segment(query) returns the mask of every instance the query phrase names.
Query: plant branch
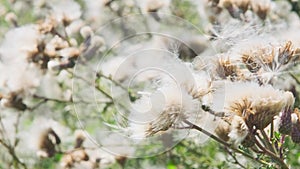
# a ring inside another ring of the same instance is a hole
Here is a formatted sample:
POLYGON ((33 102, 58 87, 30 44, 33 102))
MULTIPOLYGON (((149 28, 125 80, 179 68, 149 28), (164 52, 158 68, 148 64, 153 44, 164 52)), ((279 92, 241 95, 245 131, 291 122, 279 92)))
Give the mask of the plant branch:
POLYGON ((82 80, 83 81, 88 84, 92 86, 94 86, 94 88, 103 94, 112 101, 113 101, 112 95, 111 97, 106 91, 105 91, 99 87, 99 86, 95 84, 95 82, 93 83, 84 78, 80 76, 76 75, 73 73, 69 71, 68 71, 72 76, 82 80))
POLYGON ((13 147, 6 143, 2 140, 0 138, 0 144, 2 145, 7 149, 9 153, 12 157, 15 162, 17 162, 17 164, 20 164, 24 169, 28 169, 27 168, 26 164, 21 161, 17 156, 15 152, 14 147, 13 147))
POLYGON ((184 120, 185 123, 189 125, 192 129, 195 129, 203 133, 216 141, 220 143, 226 147, 231 149, 237 153, 241 154, 248 158, 253 160, 254 161, 258 162, 264 165, 269 165, 268 163, 262 160, 256 158, 238 149, 233 147, 229 144, 219 138, 202 128, 194 124, 187 120, 184 120))
POLYGON ((260 131, 267 146, 269 150, 270 150, 274 153, 277 154, 276 148, 275 150, 273 143, 272 145, 270 142, 270 140, 264 130, 260 130, 260 131))
POLYGON ((259 141, 255 138, 255 142, 256 144, 264 153, 265 154, 269 156, 274 160, 275 160, 276 163, 280 165, 283 169, 288 169, 288 168, 282 159, 274 154, 274 153, 267 149, 262 145, 261 145, 259 141))
POLYGON ((288 74, 298 83, 296 84, 300 84, 300 81, 294 74, 290 73, 288 74))

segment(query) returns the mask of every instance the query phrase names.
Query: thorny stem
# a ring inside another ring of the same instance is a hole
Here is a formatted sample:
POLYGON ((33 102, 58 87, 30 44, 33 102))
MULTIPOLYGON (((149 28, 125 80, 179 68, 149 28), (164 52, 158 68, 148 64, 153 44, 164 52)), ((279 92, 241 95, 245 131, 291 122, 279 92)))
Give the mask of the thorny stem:
POLYGON ((285 135, 282 135, 280 142, 281 143, 280 146, 279 150, 280 158, 284 157, 283 156, 283 146, 285 139, 285 135))
POLYGON ((27 168, 26 164, 21 161, 17 156, 15 152, 14 147, 13 147, 6 143, 2 140, 0 138, 0 144, 1 144, 7 149, 9 153, 12 157, 13 158, 13 162, 16 162, 15 167, 17 169, 19 169, 18 164, 20 164, 24 169, 28 169, 27 168))
MULTIPOLYGON (((19 131, 19 126, 22 113, 18 112, 17 118, 15 124, 14 123, 15 129, 15 130, 16 135, 19 131)), ((16 147, 18 144, 19 140, 16 136, 14 143, 14 147, 16 147)))
POLYGON ((114 80, 110 77, 106 76, 103 74, 98 72, 96 75, 98 77, 102 77, 112 82, 116 85, 120 87, 124 90, 128 90, 128 89, 118 82, 114 80))
MULTIPOLYGON (((15 147, 16 147, 18 143, 18 139, 16 138, 13 144, 13 146, 8 139, 4 139, 9 137, 7 133, 4 125, 2 119, 1 115, 0 118, 0 123, 1 129, 0 127, 0 132, 2 136, 2 138, 0 138, 0 144, 4 146, 6 148, 13 159, 13 162, 12 162, 15 166, 16 169, 19 169, 19 165, 21 165, 24 169, 28 169, 27 168, 26 164, 21 161, 17 156, 15 151, 15 147)), ((17 119, 15 125, 15 132, 17 135, 18 131, 18 127, 20 118, 22 114, 20 112, 17 117, 17 119)))
POLYGON ((298 83, 296 84, 300 84, 300 80, 294 75, 295 74, 289 73, 292 78, 298 83))
POLYGON ((109 99, 108 103, 113 103, 117 104, 126 110, 128 110, 128 106, 124 105, 121 103, 120 102, 116 103, 114 102, 114 98, 108 93, 99 86, 95 84, 97 83, 95 82, 93 83, 84 78, 80 76, 76 75, 73 73, 69 71, 68 72, 73 76, 84 81, 86 83, 92 86, 97 90, 107 97, 109 99))
MULTIPOLYGON (((34 109, 37 105, 38 106, 43 103, 49 101, 51 101, 61 103, 80 103, 89 104, 91 103, 83 100, 75 101, 71 99, 72 100, 64 100, 52 98, 45 97, 47 96, 34 95, 33 97, 38 99, 42 99, 42 101, 32 108, 30 109, 34 109)), ((111 103, 111 101, 103 101, 103 103, 111 103)), ((99 101, 96 102, 100 103, 99 101)))
POLYGON ((282 159, 274 154, 274 153, 267 149, 262 145, 261 145, 259 141, 255 138, 255 143, 264 153, 265 154, 269 156, 284 169, 288 169, 288 165, 287 167, 286 165, 282 159))
POLYGON ((273 138, 274 128, 274 122, 272 120, 271 124, 270 137, 271 140, 273 138))
POLYGON ((265 140, 258 134, 256 135, 259 140, 263 145, 267 147, 268 146, 265 140))
POLYGON ((188 124, 192 129, 195 129, 203 133, 216 141, 220 143, 226 147, 229 148, 237 153, 241 154, 248 158, 253 160, 254 161, 258 162, 264 165, 269 165, 268 163, 262 160, 256 158, 238 149, 233 147, 229 144, 219 138, 202 128, 194 124, 187 120, 184 120, 184 123, 188 124))
POLYGON ((45 101, 52 101, 62 103, 70 103, 73 101, 67 100, 63 100, 52 98, 44 97, 46 96, 33 95, 33 98, 41 99, 45 101))
POLYGON ((123 90, 128 92, 129 96, 133 98, 135 95, 134 93, 133 93, 127 88, 117 81, 113 79, 111 78, 113 77, 110 77, 106 76, 101 73, 98 72, 96 75, 98 76, 96 77, 101 77, 110 81, 119 87, 123 89, 123 90))
POLYGON ((211 108, 205 105, 202 105, 202 109, 207 112, 215 116, 216 117, 224 117, 225 115, 225 113, 223 112, 216 112, 211 109, 209 109, 211 108))
POLYGON ((112 101, 113 101, 112 95, 111 97, 107 92, 102 89, 97 85, 96 84, 91 82, 84 78, 80 76, 76 75, 73 73, 69 71, 68 71, 72 76, 82 80, 83 81, 88 84, 95 87, 95 89, 97 89, 99 91, 112 101))
POLYGON ((272 152, 276 154, 278 153, 275 148, 273 143, 272 145, 270 142, 270 137, 269 139, 265 131, 264 130, 260 130, 262 134, 265 141, 266 141, 267 145, 272 152))
POLYGON ((7 142, 9 142, 9 141, 5 139, 8 138, 8 135, 2 120, 1 114, 0 116, 0 127, 1 125, 0 132, 1 136, 2 134, 2 139, 7 142))
POLYGON ((36 109, 46 102, 48 101, 45 99, 43 100, 32 107, 31 107, 27 109, 32 111, 36 109))
POLYGON ((260 150, 259 150, 255 144, 254 146, 250 147, 251 150, 256 153, 262 154, 264 152, 260 150))
POLYGON ((231 144, 227 143, 216 136, 212 134, 204 129, 198 126, 187 120, 184 120, 185 123, 189 125, 192 129, 196 129, 196 130, 200 131, 211 138, 217 141, 218 142, 219 142, 227 147, 230 147, 230 145, 231 144))

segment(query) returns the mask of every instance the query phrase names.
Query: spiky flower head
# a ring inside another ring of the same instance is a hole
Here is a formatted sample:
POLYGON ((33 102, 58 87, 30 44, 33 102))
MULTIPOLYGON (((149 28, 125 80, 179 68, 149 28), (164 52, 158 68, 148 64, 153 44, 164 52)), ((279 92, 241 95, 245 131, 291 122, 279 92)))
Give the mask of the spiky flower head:
POLYGON ((175 128, 183 124, 183 120, 190 118, 196 118, 199 106, 197 101, 193 99, 194 98, 186 93, 188 92, 178 90, 178 88, 173 86, 166 86, 159 89, 150 96, 145 96, 136 102, 135 110, 133 110, 129 117, 133 121, 130 125, 133 131, 132 135, 138 137, 147 137, 155 135, 157 133, 165 131, 171 128, 175 128), (146 113, 144 109, 148 109, 146 113), (142 110, 138 109, 141 108, 142 110))
MULTIPOLYGON (((258 84, 251 82, 226 82, 224 90, 225 94, 217 91, 215 96, 217 100, 221 101, 224 100, 224 107, 220 109, 220 103, 216 103, 213 106, 214 109, 219 109, 219 111, 225 111, 229 117, 235 115, 242 117, 245 121, 249 129, 251 129, 254 127, 257 129, 263 129, 270 124, 273 120, 274 116, 278 115, 283 109, 287 107, 291 107, 294 103, 294 98, 291 92, 286 92, 275 89, 271 85, 259 86, 258 84)), ((221 91, 223 89, 218 89, 221 91)))

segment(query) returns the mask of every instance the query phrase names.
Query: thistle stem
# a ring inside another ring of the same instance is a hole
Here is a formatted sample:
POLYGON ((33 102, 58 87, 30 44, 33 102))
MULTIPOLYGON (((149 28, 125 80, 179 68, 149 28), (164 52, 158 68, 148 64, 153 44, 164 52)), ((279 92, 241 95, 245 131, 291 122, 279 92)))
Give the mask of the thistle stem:
POLYGON ((259 141, 255 138, 255 142, 256 144, 264 153, 265 154, 269 156, 277 163, 282 167, 280 168, 287 169, 288 169, 288 165, 287 167, 286 165, 282 159, 274 154, 274 153, 267 149, 262 145, 261 145, 259 141))
POLYGON ((195 129, 201 132, 218 142, 225 146, 225 147, 230 149, 236 152, 237 153, 241 154, 248 158, 253 160, 254 161, 258 162, 264 165, 270 165, 267 162, 263 161, 252 156, 251 155, 244 152, 234 147, 233 147, 228 143, 227 143, 211 133, 200 127, 187 120, 184 120, 184 123, 188 124, 192 129, 195 129))
POLYGON ((270 143, 270 140, 264 130, 260 130, 260 131, 263 136, 264 142, 265 140, 266 145, 273 153, 277 154, 277 152, 273 145, 270 143))
POLYGON ((280 157, 281 159, 283 156, 283 145, 285 141, 285 135, 282 135, 280 141, 281 144, 280 145, 279 151, 280 157))
POLYGON ((271 124, 270 137, 271 140, 273 138, 274 128, 274 122, 272 120, 271 124))

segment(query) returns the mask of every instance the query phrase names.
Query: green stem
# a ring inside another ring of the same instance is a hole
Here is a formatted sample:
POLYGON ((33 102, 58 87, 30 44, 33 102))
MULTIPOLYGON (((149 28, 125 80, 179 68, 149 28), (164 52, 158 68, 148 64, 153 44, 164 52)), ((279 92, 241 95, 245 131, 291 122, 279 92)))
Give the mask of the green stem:
POLYGON ((273 153, 277 154, 277 152, 273 144, 270 143, 270 139, 267 135, 264 130, 260 130, 260 131, 263 136, 265 142, 267 146, 273 153))
POLYGON ((229 144, 219 138, 202 128, 194 124, 187 120, 184 120, 184 123, 188 124, 192 129, 195 129, 203 133, 216 141, 220 143, 226 147, 229 148, 237 153, 244 155, 246 157, 247 157, 252 160, 260 163, 264 165, 270 165, 267 162, 263 161, 252 156, 234 147, 233 147, 229 144))
POLYGON ((255 142, 258 147, 267 155, 269 156, 274 160, 275 160, 276 163, 280 165, 282 169, 289 169, 287 165, 286 167, 286 165, 282 159, 277 156, 272 152, 270 151, 260 144, 260 143, 255 137, 255 142))

